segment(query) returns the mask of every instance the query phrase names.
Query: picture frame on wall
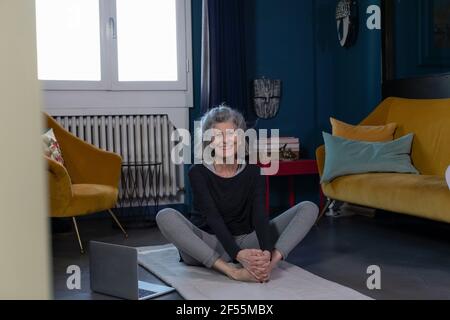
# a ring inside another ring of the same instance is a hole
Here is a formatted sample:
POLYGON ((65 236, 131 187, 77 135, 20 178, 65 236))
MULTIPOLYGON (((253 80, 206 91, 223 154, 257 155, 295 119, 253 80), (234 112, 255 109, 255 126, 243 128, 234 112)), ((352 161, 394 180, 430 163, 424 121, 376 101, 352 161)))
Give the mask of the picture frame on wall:
POLYGON ((418 2, 420 6, 419 11, 423 13, 419 15, 420 23, 419 21, 420 53, 420 65, 428 67, 450 67, 450 0, 422 0, 418 2))

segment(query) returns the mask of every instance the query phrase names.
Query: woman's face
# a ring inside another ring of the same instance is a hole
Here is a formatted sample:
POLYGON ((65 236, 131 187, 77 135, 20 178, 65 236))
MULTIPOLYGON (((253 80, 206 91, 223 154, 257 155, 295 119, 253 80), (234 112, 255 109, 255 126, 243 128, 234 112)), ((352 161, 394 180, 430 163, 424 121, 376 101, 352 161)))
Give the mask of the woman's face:
POLYGON ((225 122, 217 124, 213 128, 215 132, 212 142, 215 152, 216 157, 220 159, 230 159, 235 157, 238 151, 238 136, 236 133, 236 129, 235 125, 231 122, 225 122))

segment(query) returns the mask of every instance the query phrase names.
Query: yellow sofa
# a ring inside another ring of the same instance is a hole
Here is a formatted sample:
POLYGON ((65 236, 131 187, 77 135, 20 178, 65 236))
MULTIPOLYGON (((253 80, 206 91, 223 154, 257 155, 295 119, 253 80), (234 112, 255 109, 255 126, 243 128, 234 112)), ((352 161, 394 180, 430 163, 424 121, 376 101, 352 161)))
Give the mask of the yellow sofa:
POLYGON ((64 166, 44 155, 47 163, 49 194, 49 215, 54 218, 72 218, 75 230, 77 234, 81 252, 85 253, 83 247, 77 225, 76 217, 104 211, 108 211, 126 236, 127 234, 111 210, 116 204, 118 196, 118 188, 121 171, 122 160, 119 155, 101 150, 79 139, 63 128, 49 114, 44 114, 47 128, 53 130, 61 149, 64 161, 64 166))
MULTIPOLYGON (((412 160, 414 165, 422 175, 413 175, 388 173, 353 175, 341 177, 327 184, 322 185, 324 194, 331 199, 358 205, 450 223, 450 191, 445 179, 445 173, 450 163, 450 99, 422 100, 416 100, 396 98, 388 98, 380 104, 372 114, 361 123, 361 125, 382 125, 390 123, 398 123, 395 139, 413 132, 415 136, 412 151, 412 160)), ((325 149, 322 145, 316 153, 319 170, 322 175, 325 162, 325 149)))

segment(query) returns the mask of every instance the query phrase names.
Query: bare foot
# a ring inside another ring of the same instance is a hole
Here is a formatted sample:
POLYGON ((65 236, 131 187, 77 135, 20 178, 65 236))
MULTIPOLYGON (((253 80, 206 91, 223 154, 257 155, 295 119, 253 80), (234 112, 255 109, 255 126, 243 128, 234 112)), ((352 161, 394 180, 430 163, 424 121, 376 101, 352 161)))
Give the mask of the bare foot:
POLYGON ((261 281, 259 281, 244 268, 240 268, 242 269, 236 269, 233 273, 232 277, 230 277, 234 280, 242 282, 254 283, 258 283, 261 281))

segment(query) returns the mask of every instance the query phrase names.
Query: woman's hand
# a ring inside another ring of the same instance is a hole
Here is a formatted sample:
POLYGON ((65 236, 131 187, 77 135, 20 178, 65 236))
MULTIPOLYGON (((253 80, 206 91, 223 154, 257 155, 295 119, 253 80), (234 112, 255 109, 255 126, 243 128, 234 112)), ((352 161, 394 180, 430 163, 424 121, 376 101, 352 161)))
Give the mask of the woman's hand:
POLYGON ((256 249, 244 249, 239 252, 237 256, 236 260, 241 263, 244 268, 253 276, 260 282, 267 282, 270 278, 271 253, 267 251, 264 252, 260 250, 256 249))

